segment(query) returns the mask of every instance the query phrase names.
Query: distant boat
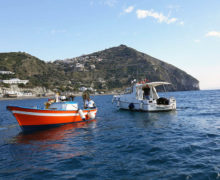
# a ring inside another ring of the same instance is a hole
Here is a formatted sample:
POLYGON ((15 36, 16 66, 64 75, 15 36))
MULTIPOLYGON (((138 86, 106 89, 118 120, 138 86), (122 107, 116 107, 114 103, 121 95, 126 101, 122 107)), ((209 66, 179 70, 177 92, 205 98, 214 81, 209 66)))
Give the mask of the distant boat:
POLYGON ((171 111, 176 109, 176 100, 172 97, 168 99, 167 98, 159 97, 159 95, 158 95, 155 87, 158 86, 171 84, 167 82, 146 82, 138 83, 134 82, 132 87, 126 89, 124 94, 118 95, 114 95, 112 101, 120 109, 134 110, 141 111, 150 111, 148 112, 155 111, 171 111))
POLYGON ((17 98, 18 97, 16 93, 8 93, 6 94, 2 97, 9 98, 17 98))
POLYGON ((51 127, 58 126, 71 123, 75 123, 88 121, 96 118, 97 108, 87 109, 78 109, 78 105, 79 104, 74 101, 65 101, 63 102, 55 102, 51 104, 48 108, 49 109, 32 108, 28 108, 15 106, 7 106, 7 109, 12 112, 18 122, 20 126, 23 131, 29 131, 43 129, 51 127))

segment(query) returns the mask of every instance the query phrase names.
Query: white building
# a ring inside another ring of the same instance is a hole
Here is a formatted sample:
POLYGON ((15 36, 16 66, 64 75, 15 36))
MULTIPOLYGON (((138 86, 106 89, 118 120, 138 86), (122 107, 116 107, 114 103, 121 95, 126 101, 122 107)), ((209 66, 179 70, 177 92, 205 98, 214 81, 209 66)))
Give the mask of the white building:
POLYGON ((90 87, 88 88, 87 89, 87 90, 92 91, 97 91, 91 87, 90 87))
POLYGON ((0 74, 16 74, 14 72, 8 71, 0 71, 0 74))
POLYGON ((85 87, 81 87, 78 89, 82 92, 86 91, 88 89, 85 87))
POLYGON ((92 70, 96 68, 96 67, 93 63, 91 66, 90 64, 90 69, 92 69, 92 70))
POLYGON ((26 84, 30 81, 28 80, 21 80, 17 78, 14 78, 9 80, 4 80, 1 82, 8 84, 26 84))
POLYGON ((79 71, 83 71, 84 69, 84 65, 79 63, 76 63, 76 66, 75 66, 78 72, 79 71))

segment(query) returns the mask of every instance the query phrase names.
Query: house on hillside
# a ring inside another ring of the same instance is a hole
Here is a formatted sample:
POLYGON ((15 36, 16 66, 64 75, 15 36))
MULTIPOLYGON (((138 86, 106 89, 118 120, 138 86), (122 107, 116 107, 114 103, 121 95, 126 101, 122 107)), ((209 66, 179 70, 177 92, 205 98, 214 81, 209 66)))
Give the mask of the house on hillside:
POLYGON ((93 64, 91 64, 90 67, 91 70, 95 69, 97 67, 93 64))
POLYGON ((85 87, 81 87, 80 86, 79 91, 83 92, 87 90, 87 88, 85 87))
POLYGON ((16 74, 14 72, 8 71, 0 71, 0 74, 16 74))
POLYGON ((75 67, 77 71, 84 71, 84 66, 85 65, 78 63, 77 62, 75 67))
POLYGON ((17 78, 12 78, 14 79, 6 80, 2 80, 3 83, 8 84, 24 84, 24 85, 28 83, 30 81, 28 80, 21 80, 17 78))

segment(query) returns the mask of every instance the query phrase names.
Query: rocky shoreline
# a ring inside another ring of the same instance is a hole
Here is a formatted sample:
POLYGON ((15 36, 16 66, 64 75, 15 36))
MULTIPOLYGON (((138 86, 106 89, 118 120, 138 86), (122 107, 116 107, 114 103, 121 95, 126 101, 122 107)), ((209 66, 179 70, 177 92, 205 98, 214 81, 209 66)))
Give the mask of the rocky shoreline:
POLYGON ((4 97, 0 97, 0 101, 9 100, 17 100, 30 99, 37 99, 46 98, 44 99, 48 98, 52 98, 50 97, 44 97, 30 96, 22 96, 18 97, 8 98, 4 97))

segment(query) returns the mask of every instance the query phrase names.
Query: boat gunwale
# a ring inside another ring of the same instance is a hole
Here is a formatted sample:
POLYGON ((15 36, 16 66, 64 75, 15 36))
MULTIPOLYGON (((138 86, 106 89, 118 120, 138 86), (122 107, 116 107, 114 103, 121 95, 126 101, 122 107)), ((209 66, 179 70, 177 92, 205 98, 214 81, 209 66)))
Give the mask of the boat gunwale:
MULTIPOLYGON (((28 110, 36 112, 37 110, 37 112, 42 111, 50 113, 55 113, 66 112, 64 113, 69 112, 77 112, 81 109, 75 110, 69 110, 53 109, 45 109, 41 108, 43 109, 37 108, 38 109, 34 108, 27 107, 15 106, 7 106, 7 108, 6 106, 7 110, 11 111, 11 112, 17 109, 12 110, 11 108, 19 108, 19 110, 23 110, 22 109, 25 111, 29 111, 28 110)), ((89 111, 94 111, 98 109, 96 108, 93 109, 89 108, 87 109, 83 109, 81 110, 86 112, 89 111)))

